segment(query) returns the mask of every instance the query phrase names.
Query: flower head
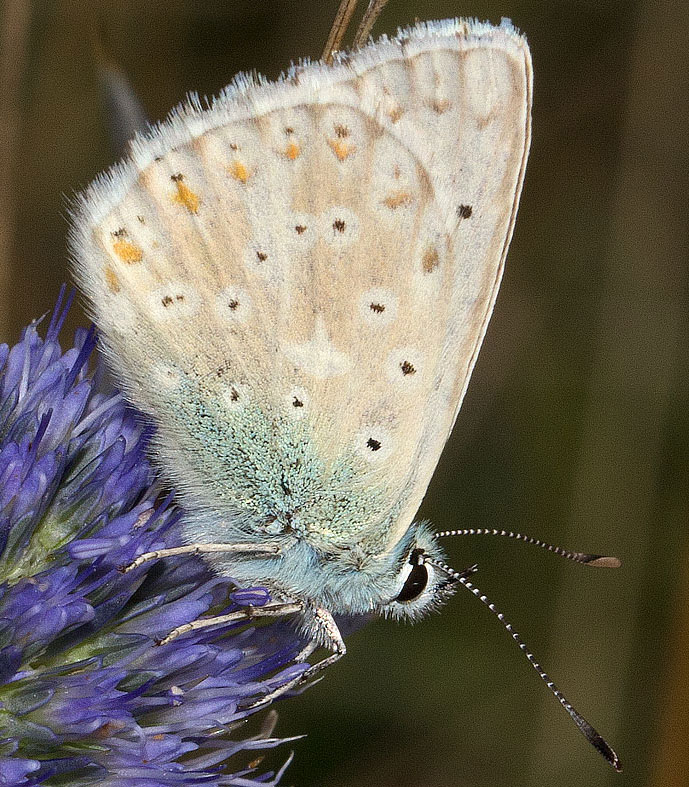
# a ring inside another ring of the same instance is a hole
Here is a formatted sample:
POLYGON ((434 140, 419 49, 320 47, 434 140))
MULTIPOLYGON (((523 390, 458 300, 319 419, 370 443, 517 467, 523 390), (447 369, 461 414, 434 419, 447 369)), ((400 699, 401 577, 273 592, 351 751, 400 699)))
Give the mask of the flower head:
POLYGON ((150 787, 161 785, 276 785, 282 773, 259 772, 255 751, 280 744, 268 728, 255 737, 237 737, 236 731, 253 711, 251 704, 306 669, 293 661, 300 644, 290 628, 281 622, 255 629, 238 623, 194 631, 160 647, 157 642, 175 627, 207 614, 225 614, 248 604, 263 605, 270 599, 265 588, 236 588, 230 579, 216 576, 196 557, 177 557, 124 574, 118 569, 143 552, 178 545, 178 521, 182 515, 163 494, 145 453, 150 429, 116 392, 102 390, 100 369, 88 370, 95 343, 94 331, 78 331, 73 347, 63 352, 57 341, 69 304, 62 306, 63 292, 42 339, 37 322, 28 326, 15 346, 0 345, 0 785, 105 785, 109 787, 150 787))

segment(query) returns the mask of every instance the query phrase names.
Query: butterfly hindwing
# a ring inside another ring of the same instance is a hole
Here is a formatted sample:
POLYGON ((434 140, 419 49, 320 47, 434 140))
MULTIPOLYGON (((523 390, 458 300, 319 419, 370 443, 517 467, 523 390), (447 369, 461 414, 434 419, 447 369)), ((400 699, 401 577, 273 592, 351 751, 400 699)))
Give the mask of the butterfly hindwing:
POLYGON ((190 105, 135 146, 132 159, 93 187, 78 208, 74 236, 77 275, 88 297, 114 372, 132 402, 155 418, 162 461, 169 476, 199 505, 226 507, 226 514, 257 524, 282 520, 322 546, 337 549, 354 544, 369 552, 383 551, 405 531, 418 507, 457 414, 496 295, 517 206, 529 142, 530 63, 525 41, 510 29, 454 22, 419 27, 347 57, 331 68, 318 64, 296 67, 288 78, 274 85, 240 81, 208 110, 190 105))

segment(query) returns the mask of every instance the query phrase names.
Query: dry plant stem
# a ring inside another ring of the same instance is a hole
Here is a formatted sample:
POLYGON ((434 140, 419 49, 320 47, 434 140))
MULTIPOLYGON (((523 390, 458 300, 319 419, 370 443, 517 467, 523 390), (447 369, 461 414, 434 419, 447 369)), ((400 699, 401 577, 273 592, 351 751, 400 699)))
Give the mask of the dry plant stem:
POLYGON ((353 45, 354 49, 362 47, 367 41, 374 25, 388 1, 389 0, 370 0, 369 4, 357 30, 354 38, 353 45))
POLYGON ((339 7, 334 20, 322 54, 321 59, 328 64, 332 64, 334 52, 338 50, 349 25, 357 4, 358 0, 341 0, 339 7))

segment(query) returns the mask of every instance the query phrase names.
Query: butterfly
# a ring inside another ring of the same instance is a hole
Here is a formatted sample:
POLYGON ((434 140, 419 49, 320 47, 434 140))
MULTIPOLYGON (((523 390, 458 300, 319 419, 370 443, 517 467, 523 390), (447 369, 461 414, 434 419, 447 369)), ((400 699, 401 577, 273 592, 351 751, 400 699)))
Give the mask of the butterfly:
MULTIPOLYGON (((515 220, 529 150, 532 91, 531 59, 526 40, 506 21, 497 27, 472 21, 423 22, 348 53, 338 53, 330 40, 324 61, 297 64, 277 83, 241 75, 206 108, 194 96, 165 122, 133 141, 130 157, 94 182, 76 204, 71 238, 76 279, 87 298, 108 363, 124 393, 155 424, 154 452, 163 475, 180 492, 186 546, 140 556, 127 570, 158 557, 192 551, 203 553, 220 574, 269 587, 275 603, 254 611, 255 616, 296 612, 306 641, 301 660, 323 645, 332 653, 308 669, 310 678, 347 651, 334 616, 373 614, 415 620, 447 599, 473 573, 450 570, 434 532, 414 518, 456 419, 494 305, 515 220)), ((224 617, 190 623, 165 637, 164 644, 188 630, 224 621, 224 617)), ((606 745, 592 727, 588 738, 601 750, 606 745)))

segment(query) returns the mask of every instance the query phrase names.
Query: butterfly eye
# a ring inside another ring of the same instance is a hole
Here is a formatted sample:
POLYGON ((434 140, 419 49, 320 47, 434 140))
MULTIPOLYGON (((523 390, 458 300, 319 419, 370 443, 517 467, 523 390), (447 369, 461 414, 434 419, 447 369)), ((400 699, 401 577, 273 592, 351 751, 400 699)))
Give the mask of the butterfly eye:
POLYGON ((403 586, 401 591, 395 600, 400 603, 406 603, 414 600, 420 596, 427 587, 429 576, 427 568, 422 562, 418 562, 419 553, 415 549, 410 560, 414 564, 403 586))

